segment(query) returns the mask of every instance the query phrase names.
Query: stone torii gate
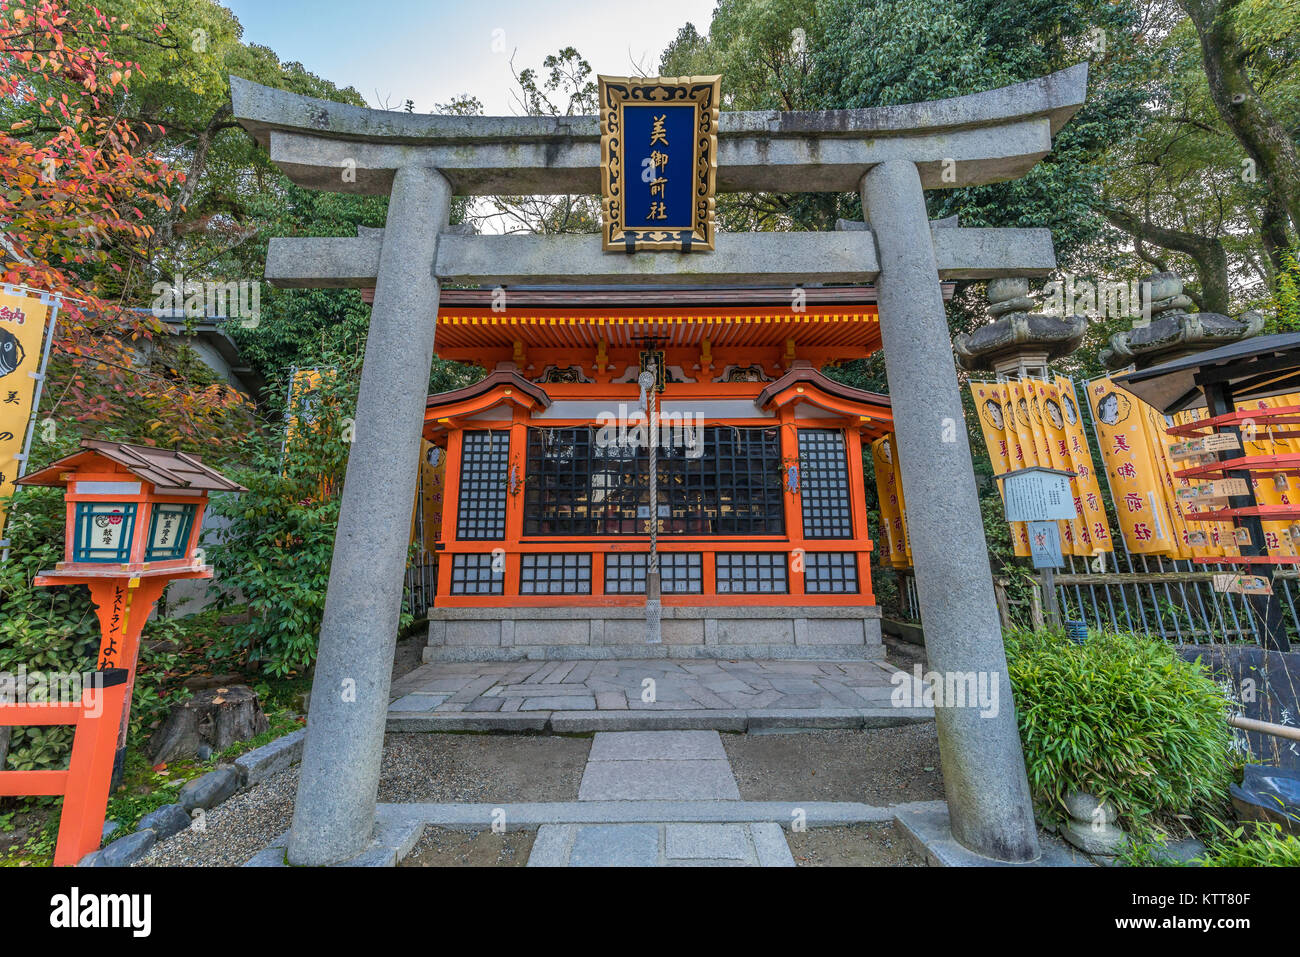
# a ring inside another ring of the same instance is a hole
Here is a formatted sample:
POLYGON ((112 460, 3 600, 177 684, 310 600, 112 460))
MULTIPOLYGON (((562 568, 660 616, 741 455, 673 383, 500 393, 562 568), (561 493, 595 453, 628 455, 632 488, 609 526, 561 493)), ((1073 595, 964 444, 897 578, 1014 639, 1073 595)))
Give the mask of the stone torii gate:
POLYGON ((354 238, 272 238, 265 277, 284 287, 375 287, 375 294, 329 582, 288 855, 292 864, 320 865, 344 861, 362 852, 371 840, 409 526, 441 281, 483 285, 609 283, 752 284, 875 282, 909 526, 930 666, 941 673, 984 672, 998 680, 1000 710, 986 718, 975 708, 936 707, 943 776, 953 835, 964 847, 988 858, 1025 863, 1040 856, 1011 693, 940 280, 1047 275, 1056 265, 1048 229, 931 228, 922 191, 1016 179, 1050 151, 1052 137, 1084 102, 1088 69, 1084 63, 1040 79, 947 100, 860 110, 722 113, 718 133, 717 190, 736 192, 860 192, 869 228, 825 233, 720 233, 713 253, 604 253, 597 235, 480 236, 448 231, 449 204, 454 195, 599 194, 600 140, 597 117, 444 117, 379 111, 313 99, 231 78, 234 114, 294 182, 316 189, 390 196, 386 227, 354 238))

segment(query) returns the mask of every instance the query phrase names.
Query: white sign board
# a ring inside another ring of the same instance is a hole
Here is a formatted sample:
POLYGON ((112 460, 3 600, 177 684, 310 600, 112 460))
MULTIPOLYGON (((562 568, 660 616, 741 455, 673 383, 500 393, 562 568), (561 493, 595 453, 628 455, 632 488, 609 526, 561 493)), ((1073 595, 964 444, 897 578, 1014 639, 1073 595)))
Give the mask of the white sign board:
POLYGON ((1070 483, 1070 475, 1059 471, 1039 468, 1031 468, 1010 473, 1003 477, 1006 520, 1010 522, 1029 522, 1073 519, 1077 515, 1070 483))

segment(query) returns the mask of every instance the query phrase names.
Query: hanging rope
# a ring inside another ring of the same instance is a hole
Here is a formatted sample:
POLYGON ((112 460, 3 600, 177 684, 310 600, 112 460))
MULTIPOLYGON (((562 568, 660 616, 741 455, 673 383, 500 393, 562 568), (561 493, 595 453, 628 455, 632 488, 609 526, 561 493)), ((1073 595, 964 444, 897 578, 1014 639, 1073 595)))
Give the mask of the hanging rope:
POLYGON ((652 360, 638 378, 645 409, 648 415, 649 510, 650 514, 649 529, 650 542, 646 578, 646 642, 652 644, 661 643, 660 569, 657 548, 657 536, 659 519, 657 470, 658 434, 657 371, 652 360))

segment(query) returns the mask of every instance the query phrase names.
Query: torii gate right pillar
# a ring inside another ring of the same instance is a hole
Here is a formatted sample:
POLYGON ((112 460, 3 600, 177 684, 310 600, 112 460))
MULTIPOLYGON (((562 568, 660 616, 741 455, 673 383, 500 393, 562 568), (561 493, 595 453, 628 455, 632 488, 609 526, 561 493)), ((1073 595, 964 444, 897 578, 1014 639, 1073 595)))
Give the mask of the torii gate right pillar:
POLYGON ((935 710, 943 777, 953 836, 969 850, 1000 861, 1027 862, 1040 855, 988 560, 988 555, 934 249, 920 176, 914 162, 891 158, 871 168, 861 181, 862 203, 876 239, 879 262, 877 293, 883 349, 895 421, 895 438, 905 498, 910 505, 908 523, 930 668, 940 674, 983 673, 997 690, 997 709, 990 715, 968 700, 962 708, 937 700, 935 710))

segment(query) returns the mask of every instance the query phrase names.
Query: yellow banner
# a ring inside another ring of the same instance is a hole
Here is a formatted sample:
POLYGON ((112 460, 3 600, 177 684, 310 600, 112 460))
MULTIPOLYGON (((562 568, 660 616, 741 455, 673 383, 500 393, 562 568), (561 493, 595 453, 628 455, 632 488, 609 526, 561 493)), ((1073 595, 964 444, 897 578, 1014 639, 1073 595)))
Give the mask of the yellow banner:
POLYGON ((1180 557, 1184 547, 1176 531, 1168 505, 1160 466, 1163 456, 1162 439, 1152 435, 1145 404, 1106 377, 1089 383, 1087 393, 1096 428, 1100 451, 1108 474, 1118 523, 1129 551, 1138 554, 1180 557))
MULTIPOLYGON (((20 464, 19 460, 26 437, 38 380, 33 376, 39 373, 43 355, 44 338, 50 306, 29 295, 0 291, 0 500, 12 495, 20 464)), ((6 515, 4 504, 0 501, 0 538, 3 534, 6 515)))
POLYGON ((422 526, 412 521, 412 542, 430 549, 438 539, 441 531, 444 502, 444 488, 446 476, 446 457, 444 452, 426 439, 421 439, 420 481, 417 492, 415 515, 423 516, 422 526))
MULTIPOLYGON (((1295 440, 1290 438, 1274 438, 1275 432, 1286 433, 1300 431, 1300 425, 1269 426, 1246 422, 1241 427, 1244 455, 1269 455, 1292 454, 1297 450, 1295 440)), ((1300 487, 1295 476, 1253 476, 1251 482, 1258 505, 1289 505, 1300 501, 1300 487)), ((1297 540, 1300 536, 1292 531, 1296 523, 1291 521, 1263 521, 1262 525, 1269 554, 1276 557, 1297 555, 1297 540)), ((1241 404, 1237 411, 1247 411, 1252 408, 1266 410, 1300 406, 1300 396, 1286 395, 1241 404)))
POLYGON ((880 522, 888 546, 887 557, 891 565, 896 568, 911 567, 912 559, 906 530, 905 505, 901 482, 901 476, 895 452, 893 435, 889 434, 873 442, 871 446, 880 512, 880 522))
POLYGON ((318 400, 318 391, 321 381, 321 371, 314 369, 297 369, 292 375, 288 407, 288 417, 286 431, 286 447, 293 444, 302 425, 314 431, 318 427, 316 423, 316 404, 318 400))
MULTIPOLYGON (((1105 511, 1070 379, 1059 378, 1052 382, 1030 379, 994 383, 973 381, 971 388, 978 418, 995 475, 1033 466, 1061 469, 1075 473, 1071 482, 1077 518, 1058 522, 1064 554, 1090 556, 1112 548, 1105 511)), ((1010 523, 1014 553, 1022 557, 1031 554, 1025 523, 1010 523)))

